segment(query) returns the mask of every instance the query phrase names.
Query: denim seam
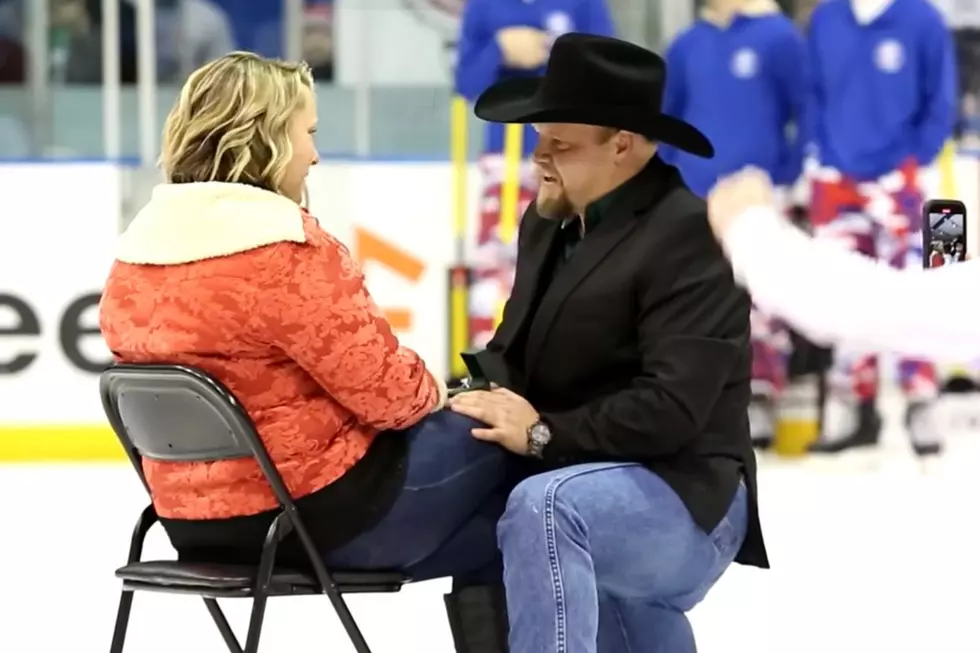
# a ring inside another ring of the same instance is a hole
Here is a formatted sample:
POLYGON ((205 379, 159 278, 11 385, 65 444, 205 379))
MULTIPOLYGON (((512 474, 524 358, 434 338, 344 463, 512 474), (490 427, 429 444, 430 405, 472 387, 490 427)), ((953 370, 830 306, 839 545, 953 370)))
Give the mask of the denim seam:
MULTIPOLYGON (((555 513, 555 496, 558 489, 565 481, 597 471, 603 471, 611 468, 607 466, 596 469, 583 470, 564 476, 560 476, 551 480, 546 488, 544 512, 547 548, 556 606, 556 653, 566 653, 566 612, 564 600, 563 582, 558 557, 556 538, 555 513)), ((615 468, 633 466, 635 463, 625 463, 613 466, 615 468)))
MULTIPOLYGON (((744 493, 746 497, 745 501, 748 501, 747 489, 742 481, 738 486, 733 502, 733 506, 729 506, 729 512, 724 515, 722 519, 709 536, 709 541, 719 556, 724 555, 726 552, 721 549, 718 544, 717 538, 711 536, 720 533, 726 530, 736 533, 736 541, 738 541, 736 530, 730 519, 730 512, 735 503, 738 499, 740 493, 744 493)), ((744 542, 745 534, 742 537, 744 542)))
MULTIPOLYGON (((719 532, 723 528, 733 531, 735 530, 732 524, 728 514, 726 514, 712 532, 708 534, 708 541, 714 556, 714 561, 713 568, 716 568, 723 556, 727 557, 727 553, 719 546, 717 540, 712 535, 719 532)), ((714 578, 709 576, 702 581, 696 588, 684 596, 699 596, 706 593, 717 581, 720 576, 714 578)), ((738 496, 738 492, 743 491, 741 486, 736 493, 736 499, 738 496)))
POLYGON ((565 641, 566 632, 563 581, 558 561, 555 520, 555 494, 563 479, 559 478, 550 482, 546 490, 545 505, 545 518, 546 536, 548 555, 556 607, 556 653, 562 653, 566 650, 565 641))
POLYGON ((622 637, 622 641, 625 645, 625 649, 624 653, 632 653, 633 650, 629 640, 626 627, 618 604, 614 602, 611 607, 614 612, 617 623, 619 626, 622 637))
POLYGON ((720 556, 725 553, 719 545, 718 538, 711 536, 715 534, 722 534, 726 531, 733 531, 735 530, 730 521, 727 515, 722 518, 722 520, 709 535, 708 539, 717 554, 720 556))

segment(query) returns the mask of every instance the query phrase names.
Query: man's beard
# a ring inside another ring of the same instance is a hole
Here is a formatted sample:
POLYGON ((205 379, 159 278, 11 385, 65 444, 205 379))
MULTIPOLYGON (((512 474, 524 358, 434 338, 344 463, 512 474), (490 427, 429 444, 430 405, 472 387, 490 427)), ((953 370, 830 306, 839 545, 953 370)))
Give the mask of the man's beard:
POLYGON ((539 192, 535 201, 537 212, 541 217, 549 219, 563 219, 572 216, 574 210, 567 194, 563 191, 555 195, 544 196, 539 192))

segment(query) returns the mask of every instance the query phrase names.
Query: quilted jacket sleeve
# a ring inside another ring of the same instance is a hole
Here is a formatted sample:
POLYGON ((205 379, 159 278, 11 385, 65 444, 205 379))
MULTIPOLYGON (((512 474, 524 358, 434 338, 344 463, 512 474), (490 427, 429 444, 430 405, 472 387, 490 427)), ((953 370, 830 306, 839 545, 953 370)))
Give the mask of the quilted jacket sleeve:
POLYGON ((445 384, 429 372, 417 353, 401 345, 366 288, 362 272, 344 245, 321 231, 309 244, 279 243, 261 274, 262 280, 254 318, 261 333, 307 371, 336 400, 361 422, 379 429, 402 429, 414 424, 427 414, 442 407, 445 400, 445 384))

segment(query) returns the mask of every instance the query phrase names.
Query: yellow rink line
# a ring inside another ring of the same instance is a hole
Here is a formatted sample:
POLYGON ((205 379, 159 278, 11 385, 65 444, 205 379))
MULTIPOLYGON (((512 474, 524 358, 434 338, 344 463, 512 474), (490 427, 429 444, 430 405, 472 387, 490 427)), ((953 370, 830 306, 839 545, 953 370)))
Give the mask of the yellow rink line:
POLYGON ((107 425, 34 425, 14 426, 0 426, 0 463, 11 462, 101 462, 125 460, 125 455, 115 436, 107 425))

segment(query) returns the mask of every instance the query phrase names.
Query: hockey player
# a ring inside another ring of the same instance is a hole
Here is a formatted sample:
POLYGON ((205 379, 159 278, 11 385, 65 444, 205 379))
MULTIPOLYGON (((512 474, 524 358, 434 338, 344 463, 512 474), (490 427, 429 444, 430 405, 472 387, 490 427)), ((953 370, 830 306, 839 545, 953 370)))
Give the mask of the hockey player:
MULTIPOLYGON (((678 36, 667 51, 668 75, 664 110, 702 128, 715 146, 717 155, 709 160, 667 148, 661 148, 661 157, 679 167, 687 184, 696 193, 704 197, 718 179, 751 164, 766 171, 783 192, 782 209, 787 209, 792 188, 801 176, 803 149, 798 127, 805 98, 805 47, 798 29, 773 0, 710 0, 698 21, 678 36)), ((772 438, 775 422, 772 406, 786 383, 787 363, 791 345, 789 334, 780 323, 753 309, 752 320, 754 400, 750 414, 753 441, 764 448, 772 438)))
MULTIPOLYGON (((815 237, 841 241, 848 247, 898 267, 922 265, 919 171, 933 162, 952 133, 956 111, 956 72, 953 41, 937 9, 927 0, 826 0, 816 6, 810 18, 808 58, 811 70, 807 111, 816 159, 812 172, 810 217, 815 237)), ((823 440, 813 447, 814 451, 833 452, 877 443, 882 423, 875 404, 879 381, 876 359, 867 355, 837 351, 832 369, 823 440)), ((939 390, 934 368, 929 362, 906 360, 899 364, 900 385, 907 400, 906 422, 917 455, 938 454, 941 442, 931 425, 928 408, 939 390)))
MULTIPOLYGON (((553 40, 570 31, 612 36, 614 30, 611 16, 605 0, 467 0, 461 20, 455 81, 456 92, 473 102, 490 85, 502 79, 539 76, 547 62, 553 40)), ((499 124, 487 125, 483 154, 478 162, 483 180, 476 233, 476 253, 474 283, 471 289, 470 328, 474 347, 482 347, 492 335, 497 311, 510 292, 516 243, 501 243, 497 237, 500 218, 500 197, 504 174, 504 127, 499 124)), ((521 172, 518 209, 518 218, 536 194, 533 168, 525 162, 521 172)), ((523 131, 523 160, 527 161, 537 142, 536 133, 530 125, 523 131)))

